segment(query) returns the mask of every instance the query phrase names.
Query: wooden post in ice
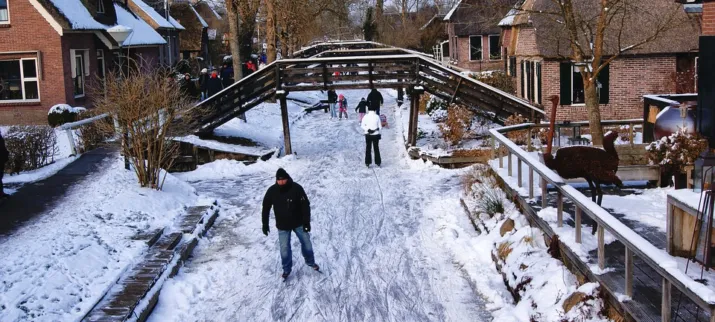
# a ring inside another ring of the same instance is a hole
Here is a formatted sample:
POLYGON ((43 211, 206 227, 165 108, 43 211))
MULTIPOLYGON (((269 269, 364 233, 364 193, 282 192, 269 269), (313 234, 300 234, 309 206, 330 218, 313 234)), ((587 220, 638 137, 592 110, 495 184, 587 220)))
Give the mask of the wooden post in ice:
POLYGON ((522 181, 522 162, 521 158, 517 158, 517 171, 518 187, 522 187, 523 186, 522 181))
POLYGON ((663 322, 671 322, 671 284, 666 278, 662 278, 662 301, 661 314, 663 322))
POLYGON ((633 269, 633 252, 626 246, 625 253, 625 294, 630 297, 634 296, 633 295, 633 278, 634 274, 633 269))
POLYGON ((416 142, 418 125, 419 105, 420 97, 424 92, 424 88, 418 85, 413 87, 411 91, 411 101, 410 124, 409 128, 410 130, 408 137, 411 138, 409 144, 411 146, 416 146, 416 142))
POLYGON ((563 227, 563 195, 561 191, 557 189, 557 226, 559 227, 563 227))
POLYGON ((534 198, 534 193, 533 174, 534 172, 533 167, 529 166, 529 174, 528 178, 529 192, 529 198, 532 199, 534 198))
POLYGON ((575 242, 579 244, 581 243, 581 219, 582 213, 581 208, 577 205, 575 205, 575 242))
POLYGON ((507 165, 508 167, 508 176, 511 177, 512 175, 512 154, 511 150, 508 150, 508 155, 507 153, 508 159, 507 165))
POLYGON ((530 126, 528 130, 527 141, 527 152, 531 152, 532 150, 532 129, 530 126))
POLYGON ((281 115, 282 119, 284 138, 285 151, 285 155, 292 154, 291 140, 290 137, 289 123, 286 98, 287 94, 284 90, 276 90, 276 95, 280 100, 281 115))
POLYGON ((598 261, 599 269, 603 270, 604 268, 605 270, 605 250, 604 233, 604 229, 602 225, 598 224, 597 230, 598 240, 598 261))
POLYGON ((547 195, 548 197, 547 187, 547 183, 546 181, 542 176, 541 181, 541 186, 542 194, 541 192, 542 202, 542 208, 546 208, 546 207, 548 204, 547 195))

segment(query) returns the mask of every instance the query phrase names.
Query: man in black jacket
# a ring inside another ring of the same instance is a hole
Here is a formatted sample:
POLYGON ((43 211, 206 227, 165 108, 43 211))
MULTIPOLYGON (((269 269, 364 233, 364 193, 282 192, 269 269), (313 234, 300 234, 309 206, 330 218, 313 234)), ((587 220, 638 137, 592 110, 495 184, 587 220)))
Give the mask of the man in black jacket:
POLYGON ((283 271, 282 277, 287 278, 292 269, 292 254, 290 242, 291 234, 291 230, 295 233, 301 244, 301 251, 307 265, 318 271, 319 267, 314 260, 314 255, 309 233, 311 229, 310 222, 310 203, 304 189, 299 184, 295 183, 284 169, 279 168, 276 173, 276 183, 270 187, 264 196, 262 214, 263 233, 267 236, 269 232, 269 216, 271 208, 274 210, 276 225, 279 235, 279 240, 283 271))
POLYGON ((330 108, 331 115, 331 119, 333 119, 337 117, 336 104, 338 99, 338 95, 336 93, 334 89, 329 89, 327 93, 328 97, 328 101, 330 108))
POLYGON ((8 195, 4 193, 2 179, 3 178, 5 165, 8 160, 9 156, 9 153, 6 147, 6 145, 1 133, 0 134, 0 198, 7 197, 8 195))
POLYGON ((370 107, 375 110, 376 113, 379 117, 380 113, 380 109, 384 102, 383 97, 379 91, 377 89, 373 88, 369 94, 368 93, 367 99, 369 107, 370 107))

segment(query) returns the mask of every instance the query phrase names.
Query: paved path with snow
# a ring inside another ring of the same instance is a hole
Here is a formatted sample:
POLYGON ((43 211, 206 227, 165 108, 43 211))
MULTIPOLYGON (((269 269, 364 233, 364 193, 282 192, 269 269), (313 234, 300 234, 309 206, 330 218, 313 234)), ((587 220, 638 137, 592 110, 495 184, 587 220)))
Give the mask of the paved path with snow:
MULTIPOLYGON (((395 129, 394 98, 383 93, 386 101, 385 110, 393 128, 384 131, 381 143, 383 168, 366 168, 363 161, 365 141, 353 112, 348 120, 330 120, 327 113, 310 113, 290 128, 296 156, 250 166, 259 169, 231 179, 197 181, 193 183, 199 191, 222 200, 225 208, 207 239, 202 241, 180 274, 164 286, 159 304, 149 321, 490 321, 491 317, 479 292, 438 236, 460 234, 457 230, 441 226, 440 218, 446 214, 460 217, 465 227, 469 224, 459 205, 459 171, 439 169, 408 159, 399 127, 395 129), (293 273, 284 284, 280 279, 281 269, 277 234, 271 217, 271 232, 267 238, 261 233, 260 206, 265 191, 274 181, 274 173, 282 165, 306 190, 312 205, 312 239, 317 261, 324 273, 318 273, 306 266, 300 254, 297 238, 292 238, 294 262, 293 273)), ((356 103, 367 91, 345 91, 349 102, 356 103)))
POLYGON ((69 188, 76 184, 81 182, 92 174, 101 171, 102 164, 111 156, 116 154, 116 148, 108 147, 102 147, 86 153, 50 177, 40 181, 24 185, 9 198, 0 202, 0 237, 9 235, 20 226, 44 213, 64 197, 69 188))

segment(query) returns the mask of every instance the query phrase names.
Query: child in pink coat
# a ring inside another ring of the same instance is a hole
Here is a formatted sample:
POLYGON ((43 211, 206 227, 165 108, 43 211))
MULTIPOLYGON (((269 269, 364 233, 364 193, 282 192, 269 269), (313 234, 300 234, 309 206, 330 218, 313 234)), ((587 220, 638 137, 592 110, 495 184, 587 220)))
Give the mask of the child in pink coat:
POLYGON ((340 94, 338 98, 339 112, 339 118, 342 119, 343 112, 345 114, 345 118, 348 119, 347 108, 347 101, 343 94, 340 94))

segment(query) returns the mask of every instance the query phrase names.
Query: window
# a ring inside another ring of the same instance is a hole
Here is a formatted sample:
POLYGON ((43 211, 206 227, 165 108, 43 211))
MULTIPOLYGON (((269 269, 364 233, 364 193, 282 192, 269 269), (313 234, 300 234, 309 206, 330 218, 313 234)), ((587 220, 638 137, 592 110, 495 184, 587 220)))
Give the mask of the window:
POLYGON ((500 38, 499 35, 489 35, 489 50, 490 60, 500 60, 502 59, 500 42, 499 41, 500 38))
POLYGON ((521 82, 522 86, 522 96, 532 102, 537 104, 541 104, 541 86, 542 77, 541 74, 541 62, 527 61, 522 61, 522 72, 521 74, 522 78, 521 82))
POLYGON ((74 87, 74 97, 84 97, 85 93, 86 77, 89 76, 89 50, 70 50, 70 54, 72 74, 73 81, 74 87))
POLYGON ((514 77, 518 76, 517 75, 516 68, 517 67, 516 58, 515 56, 511 56, 513 57, 509 57, 508 64, 508 68, 509 76, 514 77))
POLYGON ((482 36, 471 36, 469 37, 470 49, 470 53, 469 53, 471 61, 482 60, 482 36))
MULTIPOLYGON (((576 65, 571 62, 562 62, 560 65, 561 88, 560 92, 561 96, 560 101, 561 105, 577 105, 585 103, 585 95, 584 84, 581 72, 581 68, 590 68, 590 65, 576 65)), ((599 100, 599 104, 609 104, 609 75, 610 65, 606 65, 599 73, 596 79, 596 89, 599 100)))
POLYGON ((105 13, 104 0, 97 0, 97 13, 105 13))
POLYGON ((0 0, 0 24, 5 23, 9 23, 9 21, 8 0, 0 0))
POLYGON ((15 101, 39 101, 39 90, 37 61, 34 57, 30 59, 10 60, 0 61, 0 102, 15 101))

